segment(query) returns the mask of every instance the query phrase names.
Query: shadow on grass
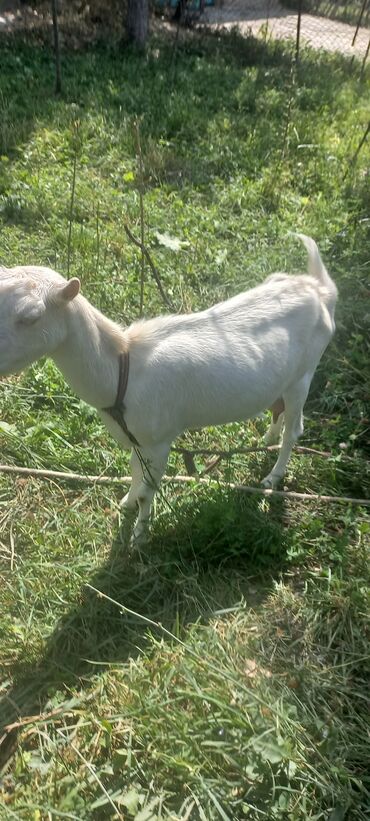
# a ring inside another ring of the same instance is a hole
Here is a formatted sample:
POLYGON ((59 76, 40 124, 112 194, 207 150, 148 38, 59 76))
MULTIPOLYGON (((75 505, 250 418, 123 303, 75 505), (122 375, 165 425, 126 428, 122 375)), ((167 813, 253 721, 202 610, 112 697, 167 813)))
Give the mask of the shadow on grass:
POLYGON ((4 764, 12 753, 17 741, 18 724, 26 716, 39 716, 47 707, 48 700, 58 691, 65 691, 67 698, 70 688, 87 688, 91 676, 101 671, 102 665, 126 662, 146 650, 148 630, 163 634, 162 627, 186 641, 185 626, 196 621, 207 623, 209 619, 235 606, 243 599, 251 606, 258 606, 269 592, 274 575, 280 574, 289 544, 289 530, 284 524, 284 499, 265 501, 230 492, 198 488, 197 494, 182 503, 178 521, 173 524, 173 514, 164 513, 156 521, 150 542, 144 549, 128 552, 127 545, 129 523, 125 521, 112 546, 108 560, 81 589, 79 600, 59 622, 46 644, 44 652, 37 666, 24 658, 17 662, 11 673, 14 684, 0 703, 0 765, 4 764), (157 624, 148 626, 148 619, 157 624))
MULTIPOLYGON (((35 127, 45 129, 47 138, 52 138, 47 129, 55 127, 66 140, 56 160, 63 164, 73 156, 73 146, 68 145, 68 129, 70 141, 76 119, 86 120, 86 135, 92 153, 90 114, 102 113, 104 120, 97 159, 112 147, 111 124, 117 129, 132 119, 140 118, 144 152, 146 139, 155 142, 176 139, 175 154, 197 166, 200 161, 199 153, 192 161, 197 143, 204 154, 205 171, 199 175, 203 183, 207 179, 208 163, 204 147, 207 142, 209 124, 221 114, 223 119, 228 116, 232 125, 249 133, 251 126, 258 128, 265 102, 256 110, 259 99, 269 88, 291 93, 289 73, 292 66, 293 50, 289 41, 264 42, 261 38, 243 36, 236 30, 215 33, 207 31, 186 33, 176 47, 176 63, 174 69, 174 46, 173 33, 164 32, 153 41, 145 57, 129 47, 110 47, 109 42, 93 47, 82 47, 78 50, 65 48, 62 55, 63 95, 54 95, 54 60, 52 48, 37 39, 1 33, 2 69, 0 80, 0 153, 18 159, 17 149, 29 141, 35 127), (246 69, 257 68, 257 74, 246 69)), ((318 112, 335 99, 345 80, 354 70, 343 56, 302 51, 298 80, 302 91, 297 102, 300 107, 318 112)), ((5 205, 4 216, 10 221, 32 223, 35 213, 42 209, 44 200, 41 195, 33 214, 29 203, 23 215, 17 199, 5 205)), ((136 153, 135 139, 130 126, 124 138, 130 151, 136 153)), ((234 168, 236 160, 228 159, 223 149, 221 166, 234 168)), ((272 132, 269 136, 270 147, 276 137, 272 132)), ((216 167, 220 172, 220 158, 216 158, 216 167)), ((233 127, 227 132, 230 143, 233 127)), ((266 158, 262 151, 261 162, 265 164, 266 158)), ((281 101, 276 104, 280 113, 281 101)))

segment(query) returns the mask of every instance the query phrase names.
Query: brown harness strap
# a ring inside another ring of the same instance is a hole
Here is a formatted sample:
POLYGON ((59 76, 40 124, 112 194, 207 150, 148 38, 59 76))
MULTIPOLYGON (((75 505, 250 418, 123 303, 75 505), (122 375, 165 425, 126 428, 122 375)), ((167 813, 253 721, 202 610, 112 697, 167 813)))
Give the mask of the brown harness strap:
POLYGON ((125 407, 124 404, 124 399, 127 387, 129 372, 129 352, 127 350, 120 354, 119 361, 119 379, 116 399, 114 405, 107 408, 103 408, 104 411, 109 414, 120 427, 133 445, 138 447, 139 444, 134 436, 128 429, 124 416, 125 407))

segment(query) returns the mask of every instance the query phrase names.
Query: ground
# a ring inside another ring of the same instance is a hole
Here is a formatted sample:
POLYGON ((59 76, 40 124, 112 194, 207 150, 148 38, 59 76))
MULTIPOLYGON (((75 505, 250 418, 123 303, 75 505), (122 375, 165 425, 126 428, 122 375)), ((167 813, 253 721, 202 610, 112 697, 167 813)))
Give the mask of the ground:
MULTIPOLYGON (((286 8, 276 0, 224 0, 224 2, 207 8, 204 18, 210 25, 230 28, 236 25, 243 34, 251 30, 254 35, 259 33, 261 27, 267 22, 269 31, 274 38, 295 38, 297 29, 297 14, 286 8)), ((353 45, 352 44, 356 28, 348 24, 309 14, 302 14, 301 27, 301 41, 317 48, 322 48, 331 52, 338 51, 344 54, 364 57, 370 41, 370 30, 365 28, 360 29, 353 45)))
MULTIPOLYGON (((263 26, 268 22, 268 32, 275 38, 296 38, 297 24, 297 14, 284 7, 278 0, 219 0, 214 7, 207 7, 203 20, 212 27, 231 28, 235 26, 244 34, 251 32, 256 36, 263 26)), ((301 41, 318 49, 322 48, 332 52, 337 51, 347 55, 355 55, 363 60, 369 47, 370 39, 370 30, 361 26, 353 43, 356 27, 348 24, 309 14, 303 14, 301 24, 301 41)), ((43 18, 39 4, 37 9, 25 5, 19 0, 0 0, 0 30, 12 30, 26 26, 36 27, 42 25, 43 18)), ((47 14, 50 22, 49 4, 47 4, 47 14)))

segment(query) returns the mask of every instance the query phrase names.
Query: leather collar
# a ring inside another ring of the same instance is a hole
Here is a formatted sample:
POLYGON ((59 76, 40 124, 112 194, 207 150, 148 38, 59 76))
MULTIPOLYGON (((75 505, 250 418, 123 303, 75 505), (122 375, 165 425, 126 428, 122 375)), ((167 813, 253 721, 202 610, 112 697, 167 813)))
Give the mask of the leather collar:
POLYGON ((119 378, 116 399, 114 405, 103 410, 110 415, 121 428, 130 441, 135 446, 139 446, 139 444, 134 436, 128 429, 124 416, 125 407, 124 404, 124 399, 126 392, 129 374, 129 351, 127 350, 119 355, 119 378))

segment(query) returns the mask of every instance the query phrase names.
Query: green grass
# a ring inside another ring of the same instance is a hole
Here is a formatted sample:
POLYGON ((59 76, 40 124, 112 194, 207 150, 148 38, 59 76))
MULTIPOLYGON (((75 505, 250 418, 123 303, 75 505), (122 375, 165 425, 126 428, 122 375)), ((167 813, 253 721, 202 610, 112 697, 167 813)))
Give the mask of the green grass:
MULTIPOLYGON (((368 709, 369 653, 369 524, 364 506, 248 497, 227 487, 227 482, 257 484, 273 460, 273 454, 238 454, 222 461, 212 473, 214 483, 187 488, 166 484, 158 497, 150 544, 139 553, 127 551, 129 524, 119 516, 120 487, 0 476, 1 638, 1 726, 19 725, 2 737, 0 819, 41 819, 231 819, 367 821, 370 809, 368 709)), ((123 232, 125 221, 139 235, 139 185, 143 184, 147 243, 176 310, 199 309, 260 281, 274 270, 301 270, 305 254, 287 234, 300 229, 315 236, 339 288, 337 334, 318 369, 307 405, 303 443, 331 455, 293 454, 285 482, 289 490, 365 498, 369 491, 368 451, 370 382, 368 360, 370 228, 369 145, 351 163, 369 120, 369 76, 338 57, 303 50, 298 73, 291 72, 292 46, 241 39, 233 33, 223 36, 186 35, 180 42, 174 62, 171 41, 154 40, 146 56, 104 46, 63 54, 64 96, 54 98, 51 53, 37 44, 3 41, 0 81, 0 234, 2 264, 41 263, 81 278, 84 293, 112 318, 126 322, 137 318, 140 304, 140 257, 123 232), (70 252, 68 242, 74 157, 77 169, 70 252), (140 178, 134 125, 139 117, 144 179, 140 178), (156 232, 181 240, 177 253, 159 242, 156 232)), ((118 450, 93 412, 73 395, 53 365, 46 361, 0 383, 0 439, 3 463, 112 475, 128 474, 128 455, 118 450)), ((260 419, 185 436, 188 445, 226 450, 258 444, 268 421, 260 419)), ((143 294, 146 317, 165 310, 148 270, 143 294)), ((185 472, 180 456, 172 453, 169 471, 185 472)))

